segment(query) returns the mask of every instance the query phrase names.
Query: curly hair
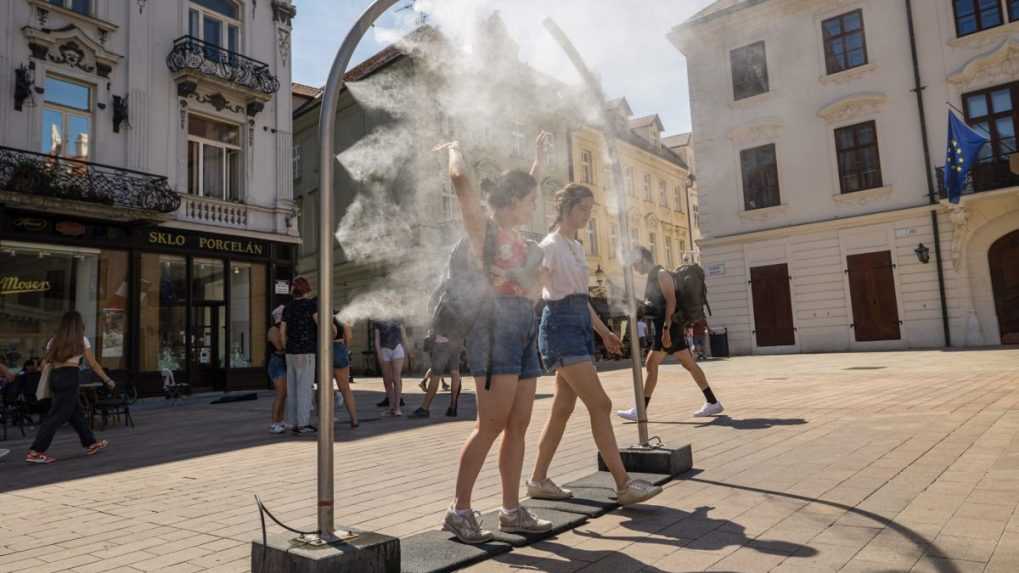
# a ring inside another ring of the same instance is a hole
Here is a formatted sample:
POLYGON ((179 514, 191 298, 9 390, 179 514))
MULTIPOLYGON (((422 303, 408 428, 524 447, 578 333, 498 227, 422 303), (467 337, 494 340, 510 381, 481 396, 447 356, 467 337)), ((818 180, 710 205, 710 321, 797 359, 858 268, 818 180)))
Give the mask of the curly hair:
POLYGON ((586 186, 576 183, 567 185, 555 193, 555 201, 557 216, 555 220, 549 229, 550 232, 555 230, 574 207, 580 204, 583 200, 594 197, 593 192, 586 186))
POLYGON ((513 201, 522 199, 535 191, 537 184, 536 180, 528 172, 518 169, 511 169, 500 174, 494 181, 487 179, 482 181, 480 186, 488 204, 493 209, 497 209, 509 207, 513 204, 513 201))

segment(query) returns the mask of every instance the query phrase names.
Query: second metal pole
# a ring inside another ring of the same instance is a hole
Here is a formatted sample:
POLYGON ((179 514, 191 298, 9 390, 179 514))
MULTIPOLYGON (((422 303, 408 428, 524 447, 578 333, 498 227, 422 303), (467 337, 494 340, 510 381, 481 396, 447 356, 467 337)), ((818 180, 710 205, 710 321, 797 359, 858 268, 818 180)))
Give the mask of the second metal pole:
POLYGON ((550 18, 546 18, 543 23, 545 27, 561 46, 579 73, 598 104, 605 128, 606 147, 613 176, 613 185, 616 190, 617 205, 619 212, 620 231, 623 235, 621 243, 624 251, 621 255, 626 296, 626 305, 630 338, 635 405, 638 416, 637 422, 639 445, 644 446, 648 445, 648 434, 643 385, 640 343, 637 336, 637 319, 634 280, 631 262, 633 247, 629 230, 627 206, 622 171, 618 158, 614 124, 608 114, 607 105, 599 83, 590 72, 579 53, 562 30, 550 18))

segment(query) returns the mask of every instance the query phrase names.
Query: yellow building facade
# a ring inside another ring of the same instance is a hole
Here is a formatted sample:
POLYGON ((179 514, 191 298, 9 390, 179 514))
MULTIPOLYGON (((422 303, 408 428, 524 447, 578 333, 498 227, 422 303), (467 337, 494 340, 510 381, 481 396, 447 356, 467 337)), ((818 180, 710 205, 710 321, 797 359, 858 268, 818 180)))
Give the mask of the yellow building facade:
MULTIPOLYGON (((623 172, 628 222, 633 243, 650 249, 658 263, 670 269, 691 258, 694 248, 691 232, 688 189, 690 184, 689 170, 682 159, 660 141, 661 123, 655 115, 635 120, 627 119, 630 137, 616 142, 623 172)), ((586 248, 593 287, 605 287, 610 296, 623 294, 623 274, 620 229, 616 195, 606 151, 606 139, 600 131, 588 127, 571 132, 571 181, 588 186, 594 191, 596 205, 588 228, 579 238, 586 248)), ((547 205, 546 213, 554 214, 554 209, 547 205)), ((638 278, 638 287, 643 283, 638 278)))

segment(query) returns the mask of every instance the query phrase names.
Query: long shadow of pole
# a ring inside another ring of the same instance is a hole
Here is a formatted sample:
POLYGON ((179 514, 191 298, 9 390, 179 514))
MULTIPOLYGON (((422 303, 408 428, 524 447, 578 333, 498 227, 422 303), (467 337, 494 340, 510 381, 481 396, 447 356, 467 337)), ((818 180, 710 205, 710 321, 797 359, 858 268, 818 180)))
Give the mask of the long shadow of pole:
MULTIPOLYGON (((809 502, 818 503, 841 509, 870 519, 898 533, 907 539, 926 554, 932 553, 927 548, 937 548, 933 541, 928 540, 918 533, 892 520, 865 510, 839 503, 790 493, 732 484, 699 478, 693 477, 684 480, 772 495, 809 502)), ((933 563, 938 573, 961 573, 950 559, 946 558, 933 563)))

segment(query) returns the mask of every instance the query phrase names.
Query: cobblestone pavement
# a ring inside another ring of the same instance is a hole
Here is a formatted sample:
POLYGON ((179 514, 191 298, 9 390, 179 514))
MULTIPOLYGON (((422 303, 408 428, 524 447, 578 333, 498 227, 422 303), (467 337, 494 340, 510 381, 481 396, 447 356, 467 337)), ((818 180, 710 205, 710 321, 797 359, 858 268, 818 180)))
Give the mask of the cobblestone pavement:
MULTIPOLYGON (((566 534, 479 565, 471 570, 610 571, 858 572, 862 571, 1019 572, 1019 349, 958 352, 939 351, 743 357, 703 365, 728 415, 707 421, 689 417, 703 399, 681 367, 667 366, 650 412, 650 431, 668 444, 692 443, 696 472, 670 484, 654 504, 608 514, 566 534)), ((51 466, 29 466, 19 460, 29 440, 13 439, 2 444, 14 451, 0 462, 0 572, 248 571, 251 540, 259 533, 256 493, 279 518, 299 528, 315 528, 315 439, 269 435, 267 394, 257 401, 214 406, 197 397, 184 406, 147 408, 137 412, 137 429, 112 428, 101 433, 113 446, 94 458, 85 458, 73 435, 61 432, 50 453, 61 461, 51 466)), ((343 422, 337 424, 336 473, 339 524, 404 536, 436 527, 450 499, 458 451, 472 423, 474 397, 465 393, 459 420, 444 418, 445 397, 436 402, 431 420, 375 420, 352 432, 343 422)), ((594 448, 582 405, 571 420, 552 473, 567 482, 594 470, 594 448)), ((528 471, 551 403, 552 379, 541 380, 529 438, 528 471)), ((494 452, 477 485, 476 508, 489 510, 499 505, 499 483, 494 452)), ((628 407, 633 398, 628 369, 602 375, 617 408, 628 407)), ((365 418, 374 418, 382 384, 365 378, 354 385, 365 418)), ((634 440, 636 427, 615 420, 621 444, 634 440)), ((407 381, 409 412, 421 400, 414 381, 407 381)))

